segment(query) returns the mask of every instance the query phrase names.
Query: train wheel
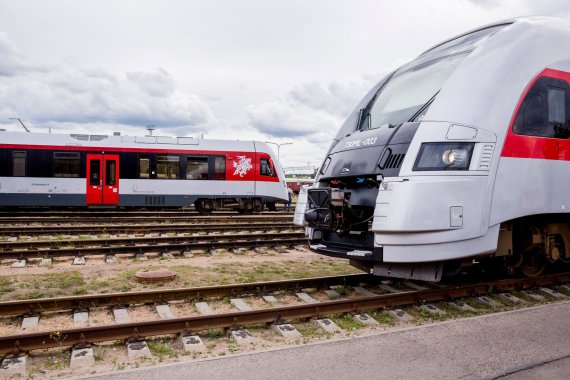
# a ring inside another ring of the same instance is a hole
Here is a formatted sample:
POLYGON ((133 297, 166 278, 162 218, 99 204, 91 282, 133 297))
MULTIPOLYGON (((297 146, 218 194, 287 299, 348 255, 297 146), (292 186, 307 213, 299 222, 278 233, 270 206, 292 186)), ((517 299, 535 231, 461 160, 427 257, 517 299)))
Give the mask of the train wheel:
POLYGON ((207 215, 211 214, 212 210, 212 206, 210 202, 206 200, 202 199, 198 199, 194 204, 195 208, 199 213, 203 215, 207 215))
POLYGON ((520 267, 521 273, 527 277, 536 277, 541 275, 547 267, 548 263, 546 256, 542 253, 536 250, 525 253, 523 256, 523 261, 520 267))

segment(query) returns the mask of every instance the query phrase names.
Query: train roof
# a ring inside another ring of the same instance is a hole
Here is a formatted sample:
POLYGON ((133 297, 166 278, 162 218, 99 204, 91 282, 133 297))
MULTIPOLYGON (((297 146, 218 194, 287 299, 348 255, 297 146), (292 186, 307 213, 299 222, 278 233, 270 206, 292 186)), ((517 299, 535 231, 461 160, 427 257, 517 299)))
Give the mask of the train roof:
POLYGON ((188 137, 144 136, 124 136, 89 134, 67 134, 12 132, 2 131, 0 134, 0 144, 36 146, 47 146, 54 147, 63 146, 67 147, 74 146, 82 147, 113 148, 137 148, 146 150, 150 149, 165 150, 193 150, 238 151, 266 151, 269 149, 265 143, 256 141, 204 139, 199 139, 188 137))

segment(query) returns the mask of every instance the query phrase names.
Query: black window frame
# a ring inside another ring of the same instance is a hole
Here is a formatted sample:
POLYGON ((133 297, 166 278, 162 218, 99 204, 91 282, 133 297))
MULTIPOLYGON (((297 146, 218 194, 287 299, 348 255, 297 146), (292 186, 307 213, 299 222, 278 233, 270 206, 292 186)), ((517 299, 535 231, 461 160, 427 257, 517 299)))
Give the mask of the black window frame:
POLYGON ((26 177, 27 175, 27 151, 15 150, 16 151, 12 151, 12 176, 15 177, 26 177), (18 173, 17 175, 16 172, 17 165, 16 164, 16 160, 20 160, 23 159, 23 165, 19 165, 19 167, 23 168, 23 174, 18 173), (19 157, 16 156, 20 154, 20 155, 23 155, 19 157))
POLYGON ((520 135, 549 138, 561 138, 565 139, 570 137, 569 125, 570 105, 570 101, 569 97, 570 91, 570 85, 565 80, 543 76, 537 80, 529 90, 522 101, 514 120, 512 129, 515 134, 520 135), (550 111, 549 97, 548 94, 550 89, 564 90, 565 105, 564 112, 565 122, 549 121, 550 111), (527 119, 529 123, 531 112, 535 112, 535 117, 539 110, 542 120, 542 125, 527 125, 527 119), (527 108, 532 106, 537 107, 539 103, 533 104, 531 103, 538 99, 542 99, 541 110, 534 108, 527 108))
POLYGON ((73 152, 65 151, 63 152, 53 152, 53 176, 59 178, 81 178, 81 156, 79 152, 73 152), (65 165, 64 166, 68 169, 73 169, 77 171, 72 173, 71 172, 65 173, 61 172, 59 176, 57 170, 59 163, 61 166, 61 160, 64 160, 65 165), (73 162, 70 165, 69 162, 73 162), (65 175, 70 174, 72 175, 65 175), (60 155, 60 157, 57 156, 60 155))

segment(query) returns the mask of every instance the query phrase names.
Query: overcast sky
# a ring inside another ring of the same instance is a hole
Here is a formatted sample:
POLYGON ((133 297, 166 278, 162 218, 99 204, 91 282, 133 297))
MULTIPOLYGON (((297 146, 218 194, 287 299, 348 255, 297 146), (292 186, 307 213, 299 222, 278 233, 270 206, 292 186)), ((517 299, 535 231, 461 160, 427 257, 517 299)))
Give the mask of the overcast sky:
POLYGON ((470 29, 505 18, 528 15, 548 15, 570 18, 570 3, 566 0, 432 0, 426 1, 302 0, 161 0, 0 0, 0 129, 22 130, 10 117, 20 117, 34 132, 49 131, 62 133, 77 132, 105 134, 120 130, 123 134, 144 135, 148 124, 156 125, 155 134, 230 139, 252 139, 295 143, 281 148, 281 160, 284 166, 319 164, 325 150, 344 119, 360 98, 387 72, 413 58, 431 46, 470 29))

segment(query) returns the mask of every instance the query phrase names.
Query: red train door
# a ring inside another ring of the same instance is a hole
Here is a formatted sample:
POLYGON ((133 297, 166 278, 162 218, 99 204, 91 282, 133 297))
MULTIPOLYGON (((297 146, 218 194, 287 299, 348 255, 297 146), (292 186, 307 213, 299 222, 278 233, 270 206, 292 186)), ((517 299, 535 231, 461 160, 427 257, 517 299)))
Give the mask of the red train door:
POLYGON ((119 160, 118 155, 94 154, 87 154, 86 185, 86 201, 87 205, 118 205, 119 199, 119 160))

